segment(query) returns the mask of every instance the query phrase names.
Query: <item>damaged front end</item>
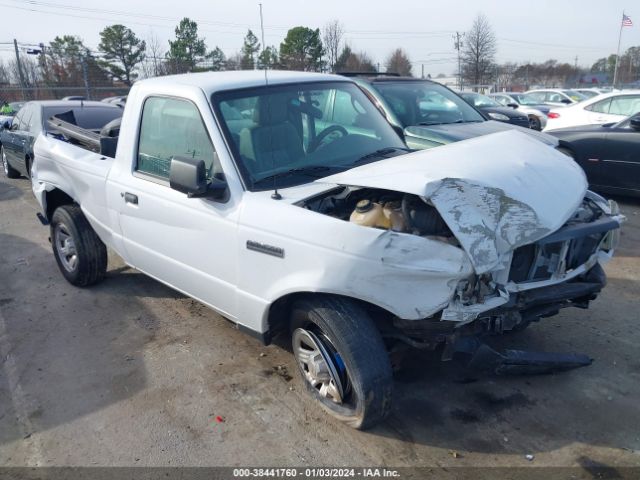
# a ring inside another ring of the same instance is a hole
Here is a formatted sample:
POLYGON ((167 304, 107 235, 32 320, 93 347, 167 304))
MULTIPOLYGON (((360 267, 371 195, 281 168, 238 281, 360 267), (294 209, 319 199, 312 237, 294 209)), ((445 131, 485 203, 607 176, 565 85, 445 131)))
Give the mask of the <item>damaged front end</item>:
MULTIPOLYGON (((393 317, 380 325, 383 336, 415 347, 432 349, 445 344, 444 357, 448 359, 465 339, 523 329, 532 322, 557 314, 560 309, 571 306, 586 308, 606 284, 606 277, 601 265, 611 258, 619 238, 619 227, 624 220, 616 205, 586 190, 586 180, 580 168, 561 154, 516 132, 508 132, 395 158, 358 168, 320 180, 339 185, 334 189, 299 203, 301 207, 364 226, 418 236, 464 250, 473 266, 473 274, 459 280, 446 303, 434 306, 433 314, 421 319, 393 317), (496 142, 505 148, 496 150, 496 142)), ((515 355, 521 360, 527 356, 515 355)))

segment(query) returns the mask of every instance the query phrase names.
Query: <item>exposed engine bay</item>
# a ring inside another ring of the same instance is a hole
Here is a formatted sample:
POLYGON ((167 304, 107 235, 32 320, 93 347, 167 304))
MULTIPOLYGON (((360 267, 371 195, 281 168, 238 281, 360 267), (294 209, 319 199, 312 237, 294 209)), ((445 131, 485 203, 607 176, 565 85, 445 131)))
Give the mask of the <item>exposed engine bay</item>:
POLYGON ((352 187, 339 187, 299 203, 298 205, 310 210, 364 226, 404 233, 408 233, 446 242, 458 246, 458 242, 449 228, 435 208, 426 200, 416 195, 380 189, 352 187))

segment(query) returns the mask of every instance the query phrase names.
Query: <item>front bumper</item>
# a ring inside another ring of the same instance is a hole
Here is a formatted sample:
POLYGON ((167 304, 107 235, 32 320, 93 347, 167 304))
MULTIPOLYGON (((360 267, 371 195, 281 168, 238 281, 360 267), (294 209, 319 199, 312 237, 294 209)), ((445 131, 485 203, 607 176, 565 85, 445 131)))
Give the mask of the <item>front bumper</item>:
POLYGON ((554 233, 536 242, 516 249, 512 255, 509 270, 494 274, 490 279, 485 277, 483 283, 485 295, 470 293, 466 284, 459 287, 456 296, 443 311, 441 320, 458 322, 458 327, 469 323, 479 318, 492 319, 503 316, 508 312, 511 319, 505 320, 506 324, 522 321, 516 313, 535 307, 527 316, 537 318, 557 313, 558 309, 572 305, 585 307, 605 285, 606 278, 600 265, 611 258, 619 240, 619 228, 625 217, 618 214, 616 205, 611 203, 611 208, 594 221, 569 223, 554 233), (547 303, 549 308, 539 309, 540 305, 547 303), (587 299, 586 305, 579 299, 587 299))

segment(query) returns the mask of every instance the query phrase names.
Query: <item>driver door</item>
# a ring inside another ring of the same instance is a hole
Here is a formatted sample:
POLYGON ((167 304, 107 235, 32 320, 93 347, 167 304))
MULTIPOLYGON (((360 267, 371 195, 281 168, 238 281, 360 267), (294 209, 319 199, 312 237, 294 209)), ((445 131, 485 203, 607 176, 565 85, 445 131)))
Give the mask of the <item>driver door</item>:
POLYGON ((170 159, 175 156, 189 157, 204 160, 210 176, 223 174, 212 143, 197 106, 189 100, 170 97, 149 97, 144 102, 138 142, 132 172, 124 172, 111 180, 109 199, 117 205, 125 250, 130 264, 151 276, 207 304, 231 320, 236 320, 237 246, 237 199, 231 198, 224 203, 205 198, 190 198, 185 194, 169 188, 170 159))

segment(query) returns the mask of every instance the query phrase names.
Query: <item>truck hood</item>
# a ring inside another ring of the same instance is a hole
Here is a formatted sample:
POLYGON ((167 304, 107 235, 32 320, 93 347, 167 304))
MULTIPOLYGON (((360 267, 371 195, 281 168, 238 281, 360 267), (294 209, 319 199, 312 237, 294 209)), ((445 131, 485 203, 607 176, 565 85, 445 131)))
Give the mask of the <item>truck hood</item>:
POLYGON ((490 120, 491 121, 474 122, 426 126, 410 126, 405 129, 405 134, 410 137, 415 137, 439 143, 446 144, 499 132, 516 130, 520 132, 528 135, 550 146, 558 146, 558 140, 548 134, 506 123, 490 120))
POLYGON ((567 156, 521 132, 510 130, 436 148, 417 152, 372 163, 317 180, 321 183, 384 189, 418 195, 429 201, 438 211, 469 256, 478 274, 508 266, 509 253, 520 246, 534 242, 557 230, 571 217, 583 200, 587 187, 586 177, 580 167, 567 156))

